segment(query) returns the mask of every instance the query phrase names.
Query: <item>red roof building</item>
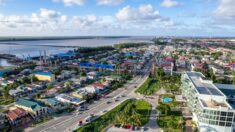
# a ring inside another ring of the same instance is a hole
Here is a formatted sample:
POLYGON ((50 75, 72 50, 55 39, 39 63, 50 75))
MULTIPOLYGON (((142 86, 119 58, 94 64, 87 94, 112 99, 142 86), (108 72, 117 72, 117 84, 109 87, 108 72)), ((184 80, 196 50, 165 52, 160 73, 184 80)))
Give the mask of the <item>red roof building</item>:
POLYGON ((169 61, 173 61, 173 59, 169 57, 168 57, 163 60, 169 61))
POLYGON ((18 120, 19 120, 23 117, 27 115, 27 112, 24 110, 20 108, 17 108, 13 110, 9 110, 6 115, 6 116, 10 123, 14 125, 17 124, 18 120))
POLYGON ((106 86, 100 83, 94 83, 93 85, 94 87, 99 89, 102 90, 106 88, 106 86))

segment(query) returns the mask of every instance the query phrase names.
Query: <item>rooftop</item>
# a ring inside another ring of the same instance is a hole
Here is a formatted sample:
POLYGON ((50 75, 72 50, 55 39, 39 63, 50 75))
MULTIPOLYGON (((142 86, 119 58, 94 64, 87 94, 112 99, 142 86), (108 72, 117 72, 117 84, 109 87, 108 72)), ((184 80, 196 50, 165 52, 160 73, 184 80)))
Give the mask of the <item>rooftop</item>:
POLYGON ((50 72, 36 72, 35 74, 47 76, 51 76, 54 75, 50 72))
POLYGON ((213 81, 207 80, 205 79, 204 75, 198 72, 187 72, 187 74, 191 81, 195 87, 199 94, 211 95, 218 96, 224 96, 224 94, 211 82, 213 81))
POLYGON ((26 111, 20 108, 17 108, 13 110, 9 110, 6 115, 9 120, 13 121, 22 116, 26 115, 27 114, 26 111))
POLYGON ((49 98, 41 100, 47 104, 51 105, 55 105, 59 103, 59 101, 54 98, 49 98))
POLYGON ((20 100, 16 101, 16 104, 22 106, 30 108, 34 111, 40 110, 42 106, 40 103, 30 100, 24 99, 18 99, 20 100))
POLYGON ((221 104, 221 102, 217 102, 213 100, 201 100, 203 99, 200 100, 204 107, 214 108, 218 109, 223 107, 226 108, 228 107, 228 105, 222 102, 221 104))

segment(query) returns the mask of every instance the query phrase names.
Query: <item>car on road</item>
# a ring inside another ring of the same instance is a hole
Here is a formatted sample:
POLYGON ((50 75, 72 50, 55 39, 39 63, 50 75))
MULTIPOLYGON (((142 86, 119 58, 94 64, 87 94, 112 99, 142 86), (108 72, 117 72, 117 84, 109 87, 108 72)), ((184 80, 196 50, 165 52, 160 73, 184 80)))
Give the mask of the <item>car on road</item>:
POLYGON ((142 127, 143 132, 144 131, 147 131, 149 129, 146 127, 142 127))
POLYGON ((102 113, 106 113, 107 111, 108 110, 103 110, 102 113))
POLYGON ((85 118, 85 122, 91 122, 93 120, 94 116, 94 114, 89 114, 91 115, 85 118))
POLYGON ((112 101, 107 101, 106 104, 108 104, 112 103, 112 101))
POLYGON ((77 110, 78 111, 83 111, 88 110, 88 107, 84 106, 80 106, 77 110))
POLYGON ((79 121, 79 124, 77 125, 82 126, 83 125, 83 121, 79 121))
POLYGON ((89 116, 85 118, 85 122, 91 122, 92 118, 92 116, 89 116))

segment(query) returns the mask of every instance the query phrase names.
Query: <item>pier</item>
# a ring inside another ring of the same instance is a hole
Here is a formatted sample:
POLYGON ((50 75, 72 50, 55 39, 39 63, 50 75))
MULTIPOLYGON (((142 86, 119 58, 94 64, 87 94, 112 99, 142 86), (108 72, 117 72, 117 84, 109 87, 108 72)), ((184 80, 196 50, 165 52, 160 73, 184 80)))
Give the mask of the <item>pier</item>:
POLYGON ((13 64, 17 64, 23 61, 22 59, 17 57, 16 55, 8 54, 0 54, 0 59, 6 59, 9 63, 13 64))
POLYGON ((0 54, 0 58, 10 60, 19 59, 15 56, 17 55, 7 54, 0 54))

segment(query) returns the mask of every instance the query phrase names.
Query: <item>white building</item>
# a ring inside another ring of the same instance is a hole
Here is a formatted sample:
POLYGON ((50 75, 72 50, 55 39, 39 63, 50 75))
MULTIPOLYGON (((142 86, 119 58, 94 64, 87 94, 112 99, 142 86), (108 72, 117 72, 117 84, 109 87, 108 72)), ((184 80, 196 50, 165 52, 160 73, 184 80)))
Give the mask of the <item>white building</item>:
POLYGON ((206 80, 204 75, 202 73, 196 72, 186 72, 186 73, 182 75, 182 95, 186 98, 188 107, 192 110, 193 116, 193 120, 196 122, 200 132, 233 132, 234 118, 235 111, 232 107, 226 100, 227 98, 210 80, 206 80))
POLYGON ((64 94, 60 94, 55 97, 57 100, 63 102, 61 103, 66 103, 76 105, 80 105, 86 101, 84 100, 82 100, 78 98, 74 97, 64 94))
POLYGON ((98 77, 98 73, 96 72, 89 72, 88 74, 87 72, 87 77, 90 79, 97 79, 98 77))
POLYGON ((99 93, 99 89, 93 86, 88 86, 83 89, 87 90, 85 91, 91 94, 98 93, 99 93))

